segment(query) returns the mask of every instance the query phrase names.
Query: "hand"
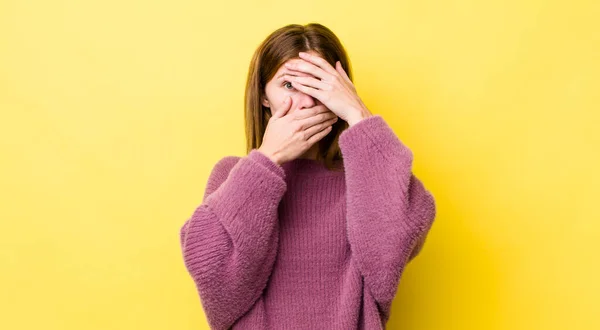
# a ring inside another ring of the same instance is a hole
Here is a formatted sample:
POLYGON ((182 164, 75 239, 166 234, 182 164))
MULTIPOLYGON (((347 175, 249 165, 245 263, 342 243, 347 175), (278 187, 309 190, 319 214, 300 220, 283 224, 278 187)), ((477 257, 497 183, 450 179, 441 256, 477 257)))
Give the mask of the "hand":
POLYGON ((347 122, 351 126, 363 119, 372 115, 360 98, 357 93, 354 85, 342 67, 339 61, 336 62, 336 68, 333 68, 325 59, 308 53, 300 52, 299 55, 302 59, 292 60, 284 65, 291 71, 297 71, 307 73, 313 76, 302 76, 286 75, 285 79, 289 81, 296 89, 317 99, 338 116, 347 122))
POLYGON ((292 103, 290 98, 286 97, 284 101, 284 106, 282 110, 276 111, 270 119, 267 125, 261 146, 258 149, 279 165, 296 158, 301 155, 313 145, 324 137, 331 131, 331 127, 338 119, 335 114, 323 105, 318 105, 314 107, 305 109, 288 114, 292 103))

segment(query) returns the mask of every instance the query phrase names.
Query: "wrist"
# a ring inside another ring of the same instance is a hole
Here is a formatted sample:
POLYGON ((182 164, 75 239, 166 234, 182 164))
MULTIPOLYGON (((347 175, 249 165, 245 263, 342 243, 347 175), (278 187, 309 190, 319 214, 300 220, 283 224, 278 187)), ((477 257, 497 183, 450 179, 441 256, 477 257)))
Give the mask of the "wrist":
POLYGON ((374 115, 367 109, 363 109, 359 111, 355 111, 355 113, 351 118, 350 116, 347 122, 350 127, 353 126, 362 120, 372 116, 374 115))
POLYGON ((280 163, 279 157, 277 157, 274 153, 263 150, 265 149, 258 148, 257 150, 262 153, 267 157, 273 162, 278 165, 282 165, 280 163))

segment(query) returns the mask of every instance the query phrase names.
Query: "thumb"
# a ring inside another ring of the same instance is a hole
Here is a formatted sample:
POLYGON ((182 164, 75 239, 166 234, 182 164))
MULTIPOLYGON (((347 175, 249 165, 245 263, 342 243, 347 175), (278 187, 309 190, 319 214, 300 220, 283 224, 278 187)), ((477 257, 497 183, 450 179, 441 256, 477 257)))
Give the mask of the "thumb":
POLYGON ((283 105, 283 106, 281 110, 276 112, 272 117, 276 118, 280 118, 286 115, 290 109, 291 107, 291 97, 287 96, 284 98, 283 105))

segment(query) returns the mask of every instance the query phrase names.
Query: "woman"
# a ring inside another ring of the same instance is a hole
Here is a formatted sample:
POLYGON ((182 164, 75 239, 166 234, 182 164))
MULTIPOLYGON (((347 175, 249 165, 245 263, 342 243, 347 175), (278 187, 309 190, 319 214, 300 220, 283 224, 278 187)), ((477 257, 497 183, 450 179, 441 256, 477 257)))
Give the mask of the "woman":
POLYGON ((245 95, 248 153, 245 157, 226 156, 214 166, 207 183, 203 202, 181 228, 180 241, 186 268, 194 280, 208 323, 214 329, 384 329, 388 320, 401 275, 407 263, 419 253, 435 217, 436 210, 433 196, 412 173, 413 153, 397 137, 381 116, 371 114, 357 94, 353 85, 348 57, 338 38, 326 27, 315 23, 306 25, 289 25, 275 31, 258 47, 251 62, 245 95))

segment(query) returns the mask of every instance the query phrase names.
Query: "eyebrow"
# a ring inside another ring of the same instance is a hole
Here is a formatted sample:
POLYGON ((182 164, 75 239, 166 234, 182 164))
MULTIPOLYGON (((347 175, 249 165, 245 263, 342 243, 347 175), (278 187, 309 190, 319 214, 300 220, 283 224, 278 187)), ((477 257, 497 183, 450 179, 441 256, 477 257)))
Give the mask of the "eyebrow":
POLYGON ((299 73, 299 75, 296 75, 291 72, 286 71, 275 77, 276 80, 279 80, 282 76, 286 75, 299 76, 301 77, 306 76, 313 76, 309 74, 304 75, 303 73, 299 73))
POLYGON ((282 73, 275 78, 278 80, 285 75, 289 75, 292 73, 288 72, 284 72, 282 73))
MULTIPOLYGON (((301 74, 300 72, 299 75, 295 74, 291 72, 286 72, 288 71, 284 72, 274 78, 277 80, 284 76, 285 75, 298 76, 302 77, 306 75, 301 74)), ((307 75, 306 76, 310 76, 311 75, 307 75)))

